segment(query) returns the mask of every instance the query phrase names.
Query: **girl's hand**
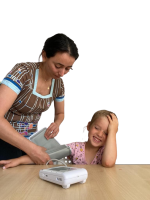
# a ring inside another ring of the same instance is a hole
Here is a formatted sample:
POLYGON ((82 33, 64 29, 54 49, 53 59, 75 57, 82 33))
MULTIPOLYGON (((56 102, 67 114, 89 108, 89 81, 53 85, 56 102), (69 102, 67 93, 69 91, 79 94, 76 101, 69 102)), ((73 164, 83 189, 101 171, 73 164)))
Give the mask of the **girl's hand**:
POLYGON ((20 162, 18 158, 14 159, 6 160, 1 160, 0 163, 0 165, 3 165, 3 169, 5 169, 17 166, 21 163, 20 162))
POLYGON ((108 131, 108 135, 110 132, 114 132, 112 133, 116 134, 118 130, 118 120, 116 116, 114 115, 116 114, 111 113, 111 115, 110 113, 111 117, 108 115, 107 116, 109 122, 108 131), (112 117, 112 119, 110 118, 112 117))
POLYGON ((46 139, 54 138, 58 133, 59 131, 59 125, 57 123, 53 122, 54 123, 51 123, 49 127, 47 129, 44 136, 46 137, 46 139))

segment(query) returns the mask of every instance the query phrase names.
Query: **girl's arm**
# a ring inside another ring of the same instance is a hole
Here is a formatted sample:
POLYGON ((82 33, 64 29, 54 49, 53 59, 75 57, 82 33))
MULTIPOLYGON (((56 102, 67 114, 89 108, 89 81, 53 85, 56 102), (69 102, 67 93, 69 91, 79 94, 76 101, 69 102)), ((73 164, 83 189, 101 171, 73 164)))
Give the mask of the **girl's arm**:
POLYGON ((115 164, 117 156, 117 151, 116 138, 116 134, 118 130, 118 121, 117 117, 113 114, 111 114, 112 118, 112 120, 110 116, 107 116, 108 120, 109 120, 108 133, 107 139, 106 142, 104 151, 102 157, 102 165, 105 167, 111 167, 115 164))
POLYGON ((25 156, 22 156, 18 158, 7 160, 2 160, 0 161, 0 165, 3 165, 3 169, 5 169, 17 166, 23 164, 34 164, 34 163, 30 158, 28 155, 23 155, 25 156))
MULTIPOLYGON (((25 156, 21 156, 20 159, 20 163, 18 164, 34 164, 34 163, 28 155, 23 155, 25 156)), ((19 159, 19 158, 18 157, 18 159, 19 159)))

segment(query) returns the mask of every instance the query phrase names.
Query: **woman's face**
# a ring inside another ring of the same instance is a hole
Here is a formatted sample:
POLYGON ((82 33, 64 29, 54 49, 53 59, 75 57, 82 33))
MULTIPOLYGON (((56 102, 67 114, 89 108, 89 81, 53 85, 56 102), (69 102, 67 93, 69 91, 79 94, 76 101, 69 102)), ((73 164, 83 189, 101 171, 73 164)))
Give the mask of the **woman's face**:
POLYGON ((107 137, 108 131, 109 122, 107 118, 108 117, 101 117, 97 118, 90 126, 90 122, 87 127, 89 132, 89 140, 90 144, 94 147, 100 147, 105 145, 107 137))
POLYGON ((47 58, 45 52, 42 53, 43 62, 45 70, 45 71, 47 75, 48 76, 54 79, 57 79, 64 76, 66 74, 67 74, 72 67, 74 62, 75 62, 75 58, 71 56, 67 53, 66 52, 62 53, 60 52, 56 53, 54 57, 47 58))

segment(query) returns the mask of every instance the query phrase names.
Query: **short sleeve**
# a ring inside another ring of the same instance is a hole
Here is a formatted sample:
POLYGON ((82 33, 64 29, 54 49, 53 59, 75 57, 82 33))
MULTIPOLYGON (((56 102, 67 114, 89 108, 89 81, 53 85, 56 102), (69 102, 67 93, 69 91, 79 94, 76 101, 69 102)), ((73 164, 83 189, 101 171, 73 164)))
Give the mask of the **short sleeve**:
POLYGON ((16 64, 12 69, 6 76, 2 81, 1 84, 3 84, 7 86, 12 89, 12 90, 18 94, 20 93, 26 80, 27 80, 27 76, 29 73, 26 66, 22 63, 18 64, 16 64))
POLYGON ((101 156, 103 154, 105 147, 104 145, 101 149, 101 156))
POLYGON ((56 96, 55 101, 60 102, 64 101, 65 93, 64 84, 62 79, 60 77, 58 84, 58 88, 59 86, 58 90, 59 90, 57 97, 56 96))
POLYGON ((74 143, 66 144, 66 145, 70 147, 71 151, 71 156, 74 156, 75 154, 75 141, 74 143))
POLYGON ((97 164, 100 164, 101 166, 102 158, 104 150, 105 147, 104 146, 99 149, 99 153, 98 157, 97 164))

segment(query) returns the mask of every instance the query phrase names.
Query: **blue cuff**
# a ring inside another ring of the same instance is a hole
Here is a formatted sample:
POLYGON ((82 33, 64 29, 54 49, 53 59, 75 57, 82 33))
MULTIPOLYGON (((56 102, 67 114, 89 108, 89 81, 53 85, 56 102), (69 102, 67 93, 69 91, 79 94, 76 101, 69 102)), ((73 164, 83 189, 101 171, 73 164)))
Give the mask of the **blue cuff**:
POLYGON ((19 94, 21 90, 15 85, 11 82, 5 79, 2 79, 4 80, 0 83, 6 85, 7 86, 12 89, 12 90, 18 94, 19 94))
POLYGON ((60 102, 64 101, 64 96, 60 97, 56 97, 55 100, 55 101, 60 102))

